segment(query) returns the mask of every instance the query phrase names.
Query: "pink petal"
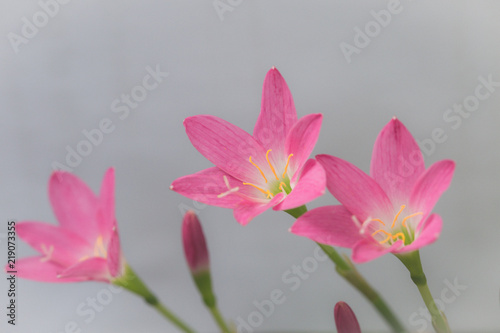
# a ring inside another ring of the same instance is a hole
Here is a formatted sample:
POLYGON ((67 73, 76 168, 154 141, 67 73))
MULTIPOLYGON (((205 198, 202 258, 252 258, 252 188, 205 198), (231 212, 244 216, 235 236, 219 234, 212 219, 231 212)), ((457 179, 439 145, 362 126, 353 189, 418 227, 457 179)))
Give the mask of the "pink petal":
POLYGON ((92 258, 82 261, 72 266, 60 273, 60 278, 75 278, 83 280, 92 280, 97 281, 110 282, 111 277, 109 272, 108 263, 106 259, 99 257, 92 257, 92 258))
POLYGON ((424 212, 424 216, 430 213, 441 195, 447 189, 451 182, 454 173, 455 163, 450 160, 443 160, 433 164, 417 181, 410 195, 410 204, 413 209, 424 212))
POLYGON ((278 203, 283 199, 283 193, 278 193, 269 201, 253 201, 251 200, 243 201, 234 209, 233 214, 235 218, 241 225, 245 225, 249 223, 254 217, 262 213, 268 209, 272 207, 278 203))
POLYGON ((382 130, 378 136, 375 143, 372 156, 370 173, 373 178, 381 187, 392 201, 398 203, 406 200, 409 196, 412 188, 418 178, 425 170, 423 157, 419 147, 412 135, 402 123, 394 117, 382 130))
POLYGON ((330 245, 351 248, 359 241, 364 238, 360 235, 358 227, 354 223, 352 219, 352 214, 342 205, 328 206, 319 207, 307 212, 296 220, 290 230, 292 233, 309 238, 317 242, 330 245))
MULTIPOLYGON (((29 257, 16 260, 16 268, 17 272, 16 276, 20 278, 44 282, 52 282, 56 283, 73 282, 81 281, 86 280, 81 278, 59 278, 58 276, 64 269, 63 267, 52 262, 48 261, 41 261, 44 259, 41 257, 29 257)), ((7 266, 6 271, 10 270, 7 266)))
POLYGON ((98 217, 99 219, 99 224, 100 234, 106 239, 108 239, 115 223, 115 206, 114 187, 115 183, 114 170, 113 168, 109 168, 105 174, 102 183, 99 197, 100 201, 100 208, 98 217))
POLYGON ((300 170, 309 157, 313 150, 318 138, 320 132, 322 120, 322 114, 310 114, 300 119, 293 127, 286 137, 285 150, 287 158, 291 153, 293 155, 290 160, 289 174, 294 174, 296 170, 300 170))
POLYGON ((399 250, 393 251, 396 253, 411 252, 430 244, 434 242, 438 239, 442 229, 442 220, 440 216, 436 214, 432 214, 425 222, 424 226, 414 241, 410 245, 406 246, 399 250))
POLYGON ((292 96, 288 87, 285 81, 277 69, 273 67, 271 70, 269 70, 264 81, 262 100, 261 112, 255 126, 253 134, 256 139, 267 149, 272 149, 278 151, 283 151, 287 134, 297 121, 297 116, 292 96))
POLYGON ((16 226, 17 235, 40 253, 47 256, 52 261, 64 266, 68 266, 73 264, 79 260, 83 255, 91 250, 91 246, 77 234, 73 232, 63 228, 45 223, 28 221, 24 222, 19 222, 16 226))
POLYGON ((117 228, 115 226, 112 231, 110 240, 108 245, 107 254, 108 252, 107 260, 109 271, 112 277, 115 278, 122 274, 123 266, 122 252, 121 250, 120 241, 117 228))
POLYGON ((284 200, 273 208, 275 210, 287 210, 301 206, 324 194, 326 185, 326 176, 323 168, 315 159, 311 159, 305 164, 298 182, 294 187, 292 191, 286 196, 284 200))
POLYGON ((361 222, 365 221, 368 217, 381 216, 393 216, 393 211, 392 204, 385 193, 373 179, 351 163, 330 155, 317 155, 316 158, 324 168, 327 176, 327 187, 340 203, 344 205, 361 222))
POLYGON ((255 163, 266 173, 270 171, 266 158, 266 150, 249 134, 238 127, 215 116, 203 115, 186 118, 184 121, 186 132, 194 147, 206 158, 222 170, 236 178, 249 183, 258 183, 263 180, 261 175, 257 168, 249 162, 249 157, 255 163))
POLYGON ((172 184, 170 188, 174 191, 193 200, 207 204, 225 208, 233 208, 242 200, 241 193, 248 194, 248 186, 243 186, 241 181, 238 180, 216 167, 206 169, 194 174, 181 177, 175 180, 172 184), (237 192, 220 197, 220 195, 229 191, 229 190, 224 181, 224 175, 229 183, 231 188, 240 188, 237 192))
POLYGON ((96 238, 99 232, 97 221, 97 213, 99 209, 99 200, 85 183, 75 176, 70 173, 61 171, 55 171, 52 175, 49 181, 49 196, 53 209, 55 215, 61 226, 76 233, 83 238, 87 240, 91 240, 96 238))
POLYGON ((356 317, 354 313, 347 303, 343 302, 338 302, 335 306, 334 311, 334 315, 336 327, 338 333, 361 333, 360 327, 356 317))
POLYGON ((362 263, 370 261, 390 252, 394 252, 398 249, 403 245, 400 239, 389 247, 385 247, 377 242, 371 237, 368 237, 358 242, 353 248, 352 253, 352 258, 354 262, 358 263, 362 263))

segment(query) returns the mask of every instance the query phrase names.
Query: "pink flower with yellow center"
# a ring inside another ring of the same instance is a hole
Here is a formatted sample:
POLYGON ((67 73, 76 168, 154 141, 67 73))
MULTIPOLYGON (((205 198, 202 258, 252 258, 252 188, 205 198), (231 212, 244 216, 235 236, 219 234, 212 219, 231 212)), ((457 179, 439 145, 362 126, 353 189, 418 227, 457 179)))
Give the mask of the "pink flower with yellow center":
POLYGON ((75 176, 67 172, 57 171, 53 173, 49 181, 49 196, 55 216, 59 222, 59 226, 42 222, 24 221, 16 224, 16 234, 41 254, 40 255, 21 259, 16 262, 17 277, 46 282, 70 282, 91 280, 111 282, 124 273, 125 263, 122 257, 114 210, 114 171, 111 167, 105 174, 99 195, 95 195, 88 186, 75 176))
POLYGON ((216 166, 191 175, 179 178, 172 183, 171 189, 191 199, 211 205, 233 209, 236 220, 243 225, 259 214, 272 207, 276 210, 288 210, 299 207, 323 194, 326 182, 324 171, 317 161, 309 158, 318 138, 322 120, 322 114, 310 114, 298 120, 291 93, 285 81, 277 69, 273 67, 267 74, 264 82, 261 111, 252 136, 240 128, 214 116, 203 115, 186 118, 184 124, 188 137, 195 148, 216 166))
POLYGON ((376 140, 372 155, 370 177, 352 164, 337 157, 319 154, 316 158, 324 167, 327 177, 327 187, 342 205, 320 207, 310 211, 300 217, 292 227, 290 232, 308 237, 318 242, 331 245, 352 248, 352 259, 359 263, 369 261, 389 252, 396 254, 414 251, 435 241, 439 236, 442 226, 442 221, 439 215, 430 213, 442 193, 449 187, 456 164, 450 160, 439 161, 426 170, 421 152, 412 135, 398 119, 393 118, 383 129, 376 140))

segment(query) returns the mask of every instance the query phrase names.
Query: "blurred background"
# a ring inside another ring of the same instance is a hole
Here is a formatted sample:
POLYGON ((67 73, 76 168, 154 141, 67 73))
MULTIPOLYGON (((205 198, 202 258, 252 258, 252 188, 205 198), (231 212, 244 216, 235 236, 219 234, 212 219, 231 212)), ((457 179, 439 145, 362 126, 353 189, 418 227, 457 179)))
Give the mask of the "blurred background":
MULTIPOLYGON (((252 133, 260 108, 262 83, 267 71, 276 65, 292 90, 299 118, 310 113, 324 113, 323 127, 314 152, 337 155, 368 171, 373 143, 381 128, 396 115, 422 145, 427 166, 444 158, 454 159, 458 166, 451 186, 433 210, 443 217, 444 227, 439 241, 420 252, 433 295, 442 302, 452 330, 459 332, 499 331, 499 304, 500 270, 498 238, 500 234, 499 202, 500 48, 500 3, 495 1, 253 1, 234 0, 196 1, 94 1, 43 0, 0 2, 1 31, 0 50, 0 160, 0 256, 5 261, 7 220, 36 220, 56 223, 47 196, 47 182, 54 167, 70 169, 97 192, 106 168, 116 167, 116 211, 123 250, 129 263, 167 306, 201 332, 218 331, 193 285, 183 254, 180 235, 182 213, 194 208, 203 223, 211 254, 213 281, 223 316, 236 322, 252 322, 251 331, 334 331, 333 308, 336 301, 347 301, 357 314, 363 331, 390 331, 374 309, 335 272, 332 263, 315 259, 315 243, 287 232, 294 220, 284 212, 267 211, 242 228, 233 218, 231 210, 198 204, 169 190, 172 180, 211 166, 190 144, 181 121, 196 114, 214 114, 252 133), (286 297, 268 316, 258 308, 277 289, 286 297), (85 133, 105 127, 102 138, 89 145, 85 133), (300 279, 290 271, 305 264, 312 271, 300 279), (155 80, 143 81, 150 72, 156 73, 155 80), (298 286, 286 280, 292 275, 299 280, 298 286)), ((3 277, 0 281, 1 332, 44 333, 79 332, 171 332, 177 331, 139 298, 126 292, 117 292, 91 315, 82 316, 76 310, 95 297, 108 293, 104 283, 47 284, 19 279, 17 286, 17 325, 6 324, 7 282, 3 277)), ((406 326, 414 332, 433 330, 421 309, 425 307, 406 270, 394 256, 386 256, 358 267, 391 305, 406 326)), ((329 193, 309 204, 308 208, 337 203, 329 193)), ((36 254, 31 248, 18 241, 18 257, 36 254)))

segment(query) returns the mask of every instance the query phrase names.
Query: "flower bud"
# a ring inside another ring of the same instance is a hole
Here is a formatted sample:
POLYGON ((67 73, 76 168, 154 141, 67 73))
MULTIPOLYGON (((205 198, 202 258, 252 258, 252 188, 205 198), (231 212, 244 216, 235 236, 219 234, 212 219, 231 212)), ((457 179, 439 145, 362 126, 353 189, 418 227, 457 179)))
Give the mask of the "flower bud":
POLYGON ((361 333, 360 327, 356 317, 354 313, 347 303, 343 302, 338 302, 335 306, 334 311, 334 315, 336 326, 338 333, 361 333))
POLYGON ((192 274, 196 274, 209 269, 209 257, 205 239, 201 225, 196 215, 193 211, 188 211, 184 217, 182 227, 182 234, 185 256, 192 274))
POLYGON ((185 255, 194 281, 199 291, 206 306, 210 308, 215 307, 216 299, 212 289, 211 277, 209 267, 209 257, 205 239, 201 225, 196 215, 193 211, 188 211, 184 216, 182 228, 182 235, 185 255))

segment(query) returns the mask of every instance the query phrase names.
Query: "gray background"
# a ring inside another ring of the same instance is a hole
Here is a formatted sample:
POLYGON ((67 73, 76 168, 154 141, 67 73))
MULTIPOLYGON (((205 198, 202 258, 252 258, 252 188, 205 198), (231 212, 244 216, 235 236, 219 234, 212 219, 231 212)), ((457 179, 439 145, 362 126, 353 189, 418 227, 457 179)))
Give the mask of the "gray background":
MULTIPOLYGON (((41 8, 37 1, 4 1, 0 2, 0 102, 1 108, 0 233, 5 233, 7 219, 32 219, 55 223, 46 192, 53 161, 64 163, 67 145, 73 148, 84 138, 82 131, 96 128, 103 118, 110 118, 115 128, 73 171, 96 191, 108 166, 116 167, 116 211, 125 258, 166 304, 200 332, 216 332, 216 328, 200 301, 184 261, 180 239, 181 207, 193 207, 200 215, 210 247, 213 277, 221 309, 226 318, 247 318, 256 308, 253 302, 268 299, 275 288, 283 291, 286 299, 256 330, 333 330, 332 306, 339 300, 347 301, 357 314, 363 330, 388 330, 370 305, 334 273, 333 264, 324 260, 294 292, 281 276, 313 255, 315 247, 312 241, 287 233, 294 220, 282 212, 267 211, 244 228, 234 221, 231 210, 198 205, 168 189, 173 179, 211 166, 190 144, 181 122, 185 117, 198 114, 215 114, 251 132, 260 110, 262 82, 269 67, 277 66, 291 87, 299 117, 320 112, 324 114, 323 126, 314 154, 327 153, 349 160, 368 172, 372 146, 379 131, 396 114, 420 142, 431 137, 434 129, 441 128, 447 138, 425 157, 427 166, 448 157, 458 162, 454 180, 435 208, 445 223, 439 242, 420 251, 431 289, 438 299, 447 279, 468 286, 445 310, 451 326, 458 331, 499 330, 499 208, 499 88, 455 129, 442 118, 448 108, 474 94, 480 75, 500 82, 500 3, 492 1, 401 1, 402 11, 347 63, 339 45, 343 42, 353 44, 356 26, 362 29, 374 19, 369 11, 387 9, 387 1, 244 1, 234 4, 220 19, 211 1, 72 1, 59 7, 59 12, 15 53, 7 34, 21 34, 24 16, 31 20, 41 8), (111 102, 141 83, 148 66, 158 66, 170 75, 123 120, 111 110, 111 102)), ((2 332, 62 333, 67 322, 75 321, 82 332, 174 332, 173 328, 138 298, 125 292, 119 293, 89 323, 75 312, 80 303, 109 287, 103 283, 49 284, 18 280, 18 326, 7 326, 4 310, 0 313, 2 332)), ((411 325, 408 319, 424 305, 403 266, 389 255, 358 267, 388 300, 407 327, 417 330, 424 325, 411 325)), ((308 205, 312 208, 336 202, 329 193, 308 205)), ((6 304, 6 280, 0 279, 0 303, 6 304)), ((19 241, 19 257, 35 253, 19 241)), ((6 239, 0 239, 3 254, 6 239)))

